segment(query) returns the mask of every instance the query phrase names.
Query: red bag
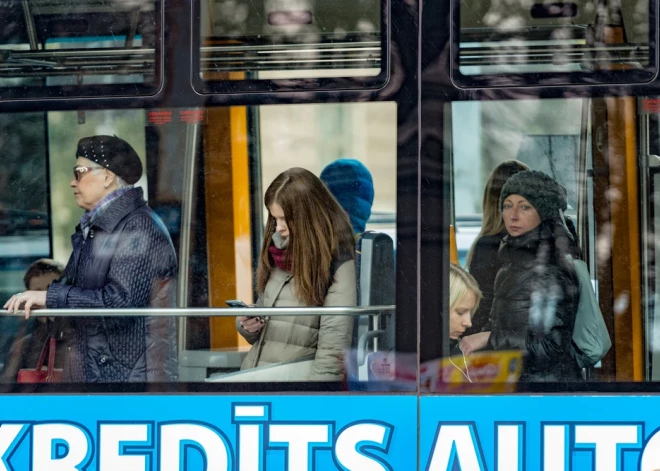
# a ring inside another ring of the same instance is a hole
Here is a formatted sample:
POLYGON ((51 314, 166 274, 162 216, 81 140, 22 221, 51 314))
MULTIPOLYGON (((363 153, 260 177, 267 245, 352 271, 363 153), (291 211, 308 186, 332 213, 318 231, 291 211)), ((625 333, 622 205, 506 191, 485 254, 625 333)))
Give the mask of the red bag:
POLYGON ((45 343, 42 350, 37 364, 35 369, 23 369, 19 370, 17 378, 17 383, 40 383, 61 382, 63 370, 54 368, 56 342, 55 337, 51 336, 45 343), (47 368, 44 370, 44 364, 47 352, 48 354, 48 361, 47 368))

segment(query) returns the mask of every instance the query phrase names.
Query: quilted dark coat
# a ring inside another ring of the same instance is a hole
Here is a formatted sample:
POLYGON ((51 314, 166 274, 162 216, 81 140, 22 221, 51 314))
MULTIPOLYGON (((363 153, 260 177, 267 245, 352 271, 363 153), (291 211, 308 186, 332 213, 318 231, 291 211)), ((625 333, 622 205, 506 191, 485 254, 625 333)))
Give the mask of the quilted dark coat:
MULTIPOLYGON (((47 308, 120 308, 175 307, 177 260, 170 237, 160 218, 146 205, 141 188, 133 188, 111 203, 93 224, 86 239, 78 226, 72 238, 73 251, 60 282, 51 284, 47 293, 47 308)), ((176 336, 176 320, 170 317, 123 317, 110 316, 93 318, 77 317, 72 319, 73 338, 65 365, 64 379, 73 382, 121 382, 172 381, 178 378, 176 336)))
POLYGON ((571 342, 579 296, 578 283, 570 256, 574 255, 571 245, 572 239, 564 227, 552 221, 544 221, 539 227, 518 237, 505 236, 499 251, 499 256, 503 264, 496 277, 494 298, 491 314, 492 328, 489 340, 490 347, 497 350, 515 349, 524 351, 522 381, 558 381, 579 379, 579 370, 576 362, 571 355, 571 342))
POLYGON ((474 277, 478 284, 483 296, 476 311, 472 317, 472 327, 466 330, 465 336, 489 330, 489 317, 491 310, 494 297, 494 291, 495 279, 498 272, 502 265, 502 261, 499 258, 498 254, 501 243, 506 234, 506 232, 478 238, 474 246, 473 253, 468 269, 469 273, 474 277))

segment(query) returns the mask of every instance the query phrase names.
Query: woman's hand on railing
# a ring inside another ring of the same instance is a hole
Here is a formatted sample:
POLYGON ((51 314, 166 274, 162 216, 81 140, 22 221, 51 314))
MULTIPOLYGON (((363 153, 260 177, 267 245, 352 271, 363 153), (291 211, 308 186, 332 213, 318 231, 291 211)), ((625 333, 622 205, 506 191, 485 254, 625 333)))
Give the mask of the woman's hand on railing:
POLYGON ((26 291, 12 296, 5 304, 4 307, 10 314, 16 314, 21 310, 25 310, 25 318, 28 319, 32 309, 38 309, 46 306, 46 291, 26 291))

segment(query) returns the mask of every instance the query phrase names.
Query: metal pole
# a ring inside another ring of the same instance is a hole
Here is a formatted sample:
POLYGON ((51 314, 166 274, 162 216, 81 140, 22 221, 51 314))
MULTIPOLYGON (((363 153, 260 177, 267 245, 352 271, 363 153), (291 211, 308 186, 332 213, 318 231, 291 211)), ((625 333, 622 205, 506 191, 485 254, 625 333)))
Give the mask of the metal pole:
POLYGON ((22 0, 22 7, 26 24, 29 41, 31 50, 38 50, 38 44, 35 24, 33 15, 32 15, 28 0, 22 0))
POLYGON ((133 10, 131 14, 130 26, 126 38, 124 47, 129 48, 133 47, 134 40, 136 33, 139 21, 140 11, 139 7, 133 10))
MULTIPOLYGON (((185 159, 183 181, 183 187, 181 205, 181 222, 179 252, 179 267, 177 301, 177 306, 181 308, 187 307, 188 303, 188 290, 191 236, 190 231, 192 224, 194 197, 195 167, 197 150, 198 134, 198 129, 199 125, 187 125, 185 144, 185 159)), ((180 352, 185 349, 186 329, 186 324, 185 319, 180 319, 178 327, 178 343, 180 352)))
POLYGON ((576 222, 578 235, 580 240, 576 241, 581 249, 585 263, 590 266, 589 228, 588 191, 588 186, 591 182, 587 173, 587 143, 589 131, 590 113, 590 99, 586 98, 582 100, 581 123, 581 128, 579 145, 578 168, 578 197, 577 220, 576 222))
MULTIPOLYGON (((169 317, 236 317, 248 313, 253 316, 273 317, 286 316, 309 316, 313 315, 328 316, 353 316, 364 315, 377 316, 383 314, 393 314, 397 306, 393 305, 382 305, 378 306, 350 307, 297 307, 265 308, 261 307, 247 308, 146 308, 124 309, 43 309, 33 310, 31 315, 37 317, 106 317, 110 316, 125 317, 160 316, 169 317)), ((0 316, 13 316, 20 317, 24 316, 24 310, 16 314, 10 314, 4 310, 0 310, 0 316)))

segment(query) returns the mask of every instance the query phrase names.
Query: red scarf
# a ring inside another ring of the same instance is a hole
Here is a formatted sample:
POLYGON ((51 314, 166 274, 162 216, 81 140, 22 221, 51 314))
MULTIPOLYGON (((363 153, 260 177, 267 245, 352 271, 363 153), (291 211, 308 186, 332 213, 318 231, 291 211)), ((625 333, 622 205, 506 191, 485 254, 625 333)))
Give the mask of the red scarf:
POLYGON ((292 272, 292 265, 290 260, 287 260, 287 253, 286 249, 281 249, 277 248, 274 244, 271 244, 268 249, 269 252, 276 266, 283 270, 287 272, 292 272))

